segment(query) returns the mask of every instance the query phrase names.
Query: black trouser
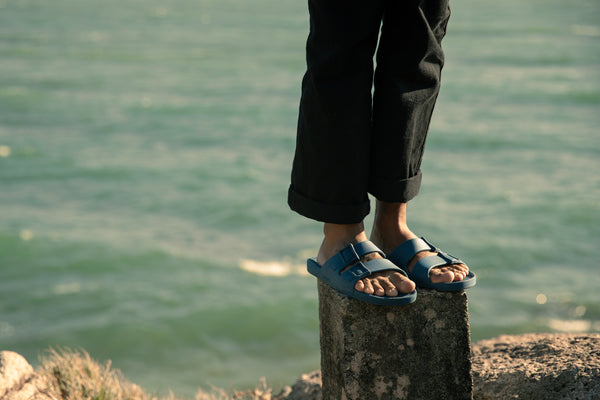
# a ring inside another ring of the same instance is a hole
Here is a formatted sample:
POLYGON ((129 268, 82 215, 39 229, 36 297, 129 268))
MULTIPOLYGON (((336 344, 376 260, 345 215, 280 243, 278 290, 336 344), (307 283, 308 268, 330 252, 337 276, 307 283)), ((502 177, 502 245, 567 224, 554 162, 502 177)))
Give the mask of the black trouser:
POLYGON ((439 90, 441 70, 444 60, 441 44, 450 14, 448 0, 309 0, 310 32, 307 43, 307 71, 303 79, 296 148, 288 199, 290 207, 302 215, 319 221, 343 224, 360 222, 370 212, 367 192, 384 202, 407 202, 418 194, 421 180, 420 166, 430 120, 439 90), (373 58, 377 45, 377 67, 374 75, 373 58))

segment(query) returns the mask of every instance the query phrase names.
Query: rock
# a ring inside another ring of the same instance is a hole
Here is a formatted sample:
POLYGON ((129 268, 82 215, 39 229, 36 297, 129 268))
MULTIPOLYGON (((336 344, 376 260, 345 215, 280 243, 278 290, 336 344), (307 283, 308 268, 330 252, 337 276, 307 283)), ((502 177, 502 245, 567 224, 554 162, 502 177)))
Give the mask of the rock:
MULTIPOLYGON (((595 400, 600 399, 600 334, 529 334, 514 336, 503 336, 490 340, 481 341, 475 344, 472 351, 473 391, 475 400, 501 400, 516 399, 539 400, 595 400)), ((46 380, 30 366, 24 358, 16 353, 3 350, 0 354, 0 400, 56 400, 58 395, 52 393, 49 389, 53 383, 46 380)), ((322 400, 321 377, 320 370, 304 375, 291 387, 286 387, 279 395, 270 397, 274 400, 322 400)), ((148 398, 139 389, 127 392, 127 398, 134 399, 148 398)), ((73 366, 63 358, 62 362, 67 370, 72 370, 73 366)), ((362 398, 368 400, 378 398, 374 395, 362 398)), ((100 380, 113 382, 103 375, 100 380)), ((437 381, 427 380, 430 385, 436 385, 437 381)), ((80 365, 89 366, 89 359, 80 365)), ((97 366, 103 370, 107 370, 107 366, 97 366)), ((123 386, 120 382, 117 389, 121 390, 123 386)), ((84 376, 89 377, 89 368, 84 376)), ((262 393, 268 395, 270 391, 262 393)))
MULTIPOLYGON (((600 400, 600 334, 528 334, 514 336, 501 336, 494 339, 480 341, 473 345, 472 360, 474 392, 474 400, 501 400, 516 399, 539 400, 600 400)), ((317 394, 320 390, 319 370, 307 375, 303 375, 287 395, 276 400, 318 400, 317 394)))
POLYGON ((479 341, 473 348, 473 362, 474 398, 480 400, 513 399, 543 400, 566 399, 589 400, 600 399, 600 335, 550 334, 527 334, 516 336, 501 336, 492 340, 479 341))
POLYGON ((0 351, 0 400, 56 400, 56 397, 51 394, 48 390, 49 384, 41 375, 36 372, 23 356, 11 351, 0 351))
POLYGON ((20 390, 25 384, 29 380, 33 377, 34 371, 31 365, 26 360, 26 359, 17 353, 9 351, 2 351, 0 354, 0 399, 10 398, 11 394, 20 390))
POLYGON ((285 387, 280 394, 274 397, 274 400, 322 400, 322 386, 321 371, 317 370, 307 374, 303 374, 292 387, 285 387))
POLYGON ((319 309, 323 390, 323 398, 330 400, 346 399, 351 400, 377 399, 381 400, 412 399, 433 400, 472 399, 471 355, 470 337, 466 296, 464 292, 440 292, 433 290, 419 289, 418 300, 412 304, 400 306, 377 306, 347 297, 319 281, 319 309))

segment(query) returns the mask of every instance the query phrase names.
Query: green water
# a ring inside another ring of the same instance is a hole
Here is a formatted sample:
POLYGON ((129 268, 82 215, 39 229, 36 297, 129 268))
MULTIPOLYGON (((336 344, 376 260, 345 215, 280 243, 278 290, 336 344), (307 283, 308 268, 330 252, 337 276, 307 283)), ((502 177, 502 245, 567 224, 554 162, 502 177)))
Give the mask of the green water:
MULTIPOLYGON (((314 279, 304 274, 304 258, 314 255, 321 239, 321 226, 289 212, 286 202, 308 23, 305 1, 180 0, 162 1, 0 0, 0 348, 18 351, 32 362, 49 346, 83 347, 101 361, 109 359, 129 378, 152 391, 192 396, 197 386, 250 387, 263 375, 275 389, 292 382, 302 373, 319 368, 317 303, 314 279)), ((411 228, 469 263, 478 276, 478 285, 468 293, 473 340, 521 332, 600 332, 600 302, 597 253, 600 242, 600 6, 596 1, 510 0, 501 4, 456 1, 445 44, 447 63, 423 165, 424 187, 409 209, 411 228)))

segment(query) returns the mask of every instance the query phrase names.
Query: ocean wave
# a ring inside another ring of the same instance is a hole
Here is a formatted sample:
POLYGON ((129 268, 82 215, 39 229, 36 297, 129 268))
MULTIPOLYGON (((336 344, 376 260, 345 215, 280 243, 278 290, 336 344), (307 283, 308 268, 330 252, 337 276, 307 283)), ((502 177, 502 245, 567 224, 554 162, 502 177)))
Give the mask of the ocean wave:
POLYGON ((554 330, 559 332, 572 333, 582 333, 596 331, 600 331, 600 321, 578 320, 551 319, 550 319, 547 326, 554 330))
POLYGON ((307 275, 304 265, 294 264, 288 261, 259 261, 247 259, 243 259, 239 261, 239 267, 243 270, 250 273, 263 276, 282 277, 293 275, 307 275))

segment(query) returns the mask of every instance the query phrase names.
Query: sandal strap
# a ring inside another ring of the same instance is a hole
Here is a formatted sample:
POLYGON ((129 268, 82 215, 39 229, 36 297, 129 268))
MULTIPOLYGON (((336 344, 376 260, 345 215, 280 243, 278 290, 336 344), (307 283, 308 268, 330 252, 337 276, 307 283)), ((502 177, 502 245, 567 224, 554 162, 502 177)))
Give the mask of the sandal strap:
POLYGON ((354 247, 359 255, 361 257, 362 257, 368 254, 376 252, 384 258, 386 257, 385 253, 381 250, 372 242, 367 240, 354 245, 354 247))
POLYGON ((385 254, 375 245, 369 241, 365 241, 357 244, 350 244, 329 259, 323 266, 324 267, 329 268, 336 272, 338 272, 352 264, 359 263, 361 258, 368 254, 376 252, 385 258, 385 254))
POLYGON ((428 256, 421 259, 414 266, 410 275, 412 279, 418 281, 423 282, 431 280, 429 274, 431 269, 440 266, 464 263, 461 260, 447 253, 437 250, 438 254, 436 255, 428 256))
POLYGON ((393 260, 400 268, 406 269, 409 262, 417 253, 424 251, 429 251, 434 252, 438 251, 435 246, 430 243, 423 237, 408 240, 399 245, 395 250, 391 253, 389 258, 393 260))
POLYGON ((389 260, 383 258, 381 259, 376 259, 365 262, 359 262, 349 268, 340 275, 345 280, 355 283, 357 281, 377 272, 392 270, 400 273, 406 276, 406 272, 396 266, 389 260))

